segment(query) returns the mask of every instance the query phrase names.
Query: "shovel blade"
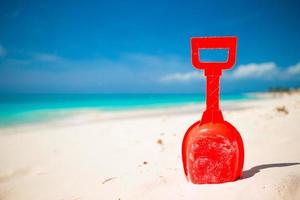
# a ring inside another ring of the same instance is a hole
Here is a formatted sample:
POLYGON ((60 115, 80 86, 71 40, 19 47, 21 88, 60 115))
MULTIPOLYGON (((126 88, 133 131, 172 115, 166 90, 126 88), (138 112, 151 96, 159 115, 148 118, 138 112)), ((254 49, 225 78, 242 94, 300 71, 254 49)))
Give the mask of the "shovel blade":
POLYGON ((219 123, 209 123, 201 125, 198 121, 190 127, 185 135, 182 146, 182 157, 185 174, 188 180, 195 184, 205 184, 220 183, 234 181, 242 175, 242 171, 244 158, 244 149, 242 140, 240 135, 236 129, 232 125, 227 122, 219 123))

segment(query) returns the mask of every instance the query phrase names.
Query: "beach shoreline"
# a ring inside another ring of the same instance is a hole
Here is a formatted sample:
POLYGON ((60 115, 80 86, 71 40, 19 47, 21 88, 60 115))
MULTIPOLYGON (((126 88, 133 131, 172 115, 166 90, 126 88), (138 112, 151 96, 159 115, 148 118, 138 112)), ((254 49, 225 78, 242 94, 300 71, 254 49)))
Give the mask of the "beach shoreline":
MULTIPOLYGON (((168 114, 201 113, 205 110, 205 102, 185 102, 187 103, 154 105, 148 106, 131 107, 119 109, 106 109, 94 107, 63 108, 57 109, 50 109, 30 110, 23 113, 33 115, 41 116, 40 117, 32 120, 26 120, 24 121, 20 120, 14 121, 14 118, 8 123, 0 123, 0 130, 3 130, 13 128, 23 128, 48 124, 63 124, 66 122, 73 122, 77 123, 76 120, 91 121, 99 119, 104 120, 109 120, 126 118, 143 117, 147 117, 151 116, 168 114)), ((244 96, 249 96, 249 99, 237 99, 235 100, 231 99, 222 101, 221 106, 222 111, 238 110, 247 108, 247 104, 268 98, 274 98, 274 96, 266 93, 256 92, 258 93, 245 93, 244 96)))
MULTIPOLYGON (((131 111, 139 113, 142 111, 160 111, 167 112, 173 108, 178 108, 187 107, 195 105, 202 107, 205 102, 205 95, 193 94, 112 94, 9 94, 5 95, 0 95, 0 127, 8 126, 12 126, 50 122, 59 120, 59 121, 76 116, 90 115, 93 113, 103 114, 111 113, 116 114, 131 111)), ((252 99, 256 99, 256 95, 250 95, 246 93, 240 93, 236 94, 228 94, 223 96, 222 102, 238 102, 252 99)))
POLYGON ((236 102, 222 102, 224 118, 235 126, 243 137, 245 148, 245 161, 243 178, 235 182, 215 185, 193 185, 187 182, 184 176, 181 160, 181 144, 184 133, 191 124, 200 119, 205 104, 199 104, 164 108, 142 109, 110 112, 104 111, 82 111, 80 115, 47 122, 13 126, 0 127, 0 200, 40 199, 200 199, 300 199, 300 148, 298 144, 300 137, 298 125, 300 120, 300 93, 293 94, 236 102))

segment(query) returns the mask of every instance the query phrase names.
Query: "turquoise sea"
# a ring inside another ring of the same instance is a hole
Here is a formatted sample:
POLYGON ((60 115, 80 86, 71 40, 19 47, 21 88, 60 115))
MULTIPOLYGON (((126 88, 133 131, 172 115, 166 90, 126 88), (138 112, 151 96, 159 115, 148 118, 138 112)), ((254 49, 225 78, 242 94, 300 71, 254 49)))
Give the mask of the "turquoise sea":
MULTIPOLYGON (((198 94, 0 94, 0 126, 41 121, 49 120, 53 118, 59 117, 62 113, 66 114, 70 111, 74 111, 84 109, 94 109, 114 111, 119 110, 160 107, 189 104, 196 103, 200 103, 205 101, 205 96, 198 94)), ((245 94, 229 94, 221 96, 222 101, 231 100, 245 100, 255 97, 245 94)))

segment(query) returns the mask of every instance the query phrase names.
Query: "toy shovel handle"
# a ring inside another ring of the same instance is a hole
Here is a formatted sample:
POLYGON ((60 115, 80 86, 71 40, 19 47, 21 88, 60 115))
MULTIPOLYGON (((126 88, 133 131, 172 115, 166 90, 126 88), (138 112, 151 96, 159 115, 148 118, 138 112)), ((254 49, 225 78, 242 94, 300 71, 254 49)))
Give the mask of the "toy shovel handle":
POLYGON ((206 75, 220 75, 223 68, 224 69, 230 69, 235 63, 236 59, 237 37, 195 37, 191 39, 192 59, 192 63, 195 68, 200 69, 204 69, 206 75), (200 51, 198 51, 202 49, 228 49, 228 57, 226 62, 205 62, 201 61, 200 55, 200 51))

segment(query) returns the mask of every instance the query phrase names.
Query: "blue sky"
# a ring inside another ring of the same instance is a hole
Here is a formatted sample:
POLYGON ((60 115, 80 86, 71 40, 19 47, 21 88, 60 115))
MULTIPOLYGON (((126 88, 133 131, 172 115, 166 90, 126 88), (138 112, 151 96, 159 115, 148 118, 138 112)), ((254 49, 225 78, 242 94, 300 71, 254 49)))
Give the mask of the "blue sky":
POLYGON ((231 35, 238 36, 238 47, 237 62, 233 69, 226 72, 222 78, 222 91, 227 92, 257 91, 264 90, 271 86, 300 86, 300 1, 177 1, 160 1, 5 1, 0 1, 0 92, 61 93, 88 93, 92 92, 107 93, 191 93, 203 91, 205 84, 201 71, 196 71, 192 66, 190 60, 190 38, 197 36, 216 36, 231 35))

